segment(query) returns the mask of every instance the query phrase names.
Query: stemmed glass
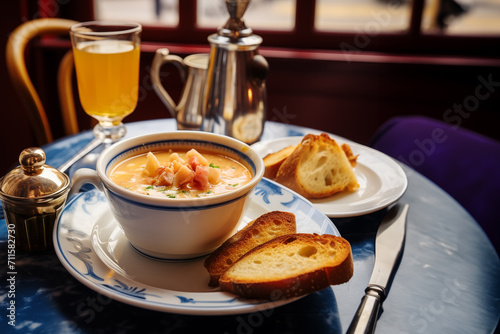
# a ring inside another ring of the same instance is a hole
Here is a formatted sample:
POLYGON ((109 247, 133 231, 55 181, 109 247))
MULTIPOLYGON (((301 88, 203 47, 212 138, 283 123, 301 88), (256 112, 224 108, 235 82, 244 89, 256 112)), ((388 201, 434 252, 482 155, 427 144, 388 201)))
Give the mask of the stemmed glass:
POLYGON ((74 57, 79 95, 82 106, 86 113, 96 119, 98 123, 93 130, 96 139, 88 145, 96 147, 102 143, 109 145, 123 137, 126 133, 126 129, 122 122, 125 117, 134 111, 138 101, 140 45, 141 24, 131 22, 118 22, 92 21, 75 24, 70 29, 70 34, 74 57))

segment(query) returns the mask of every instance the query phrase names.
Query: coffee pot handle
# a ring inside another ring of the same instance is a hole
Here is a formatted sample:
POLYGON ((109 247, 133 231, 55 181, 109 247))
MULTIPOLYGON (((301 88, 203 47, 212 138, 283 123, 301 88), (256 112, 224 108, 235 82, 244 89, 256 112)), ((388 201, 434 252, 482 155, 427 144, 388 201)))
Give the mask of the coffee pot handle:
POLYGON ((156 51, 156 53, 152 63, 151 72, 151 76, 153 87, 155 91, 167 108, 171 114, 173 118, 176 118, 178 110, 178 106, 173 100, 163 86, 160 79, 160 70, 162 66, 166 63, 171 63, 177 67, 181 75, 181 79, 185 82, 187 75, 187 68, 183 61, 181 57, 174 55, 170 55, 168 48, 161 48, 156 51))
POLYGON ((252 60, 251 65, 251 71, 253 79, 255 80, 257 84, 262 85, 266 80, 268 76, 269 72, 269 65, 266 59, 261 55, 255 55, 252 60))

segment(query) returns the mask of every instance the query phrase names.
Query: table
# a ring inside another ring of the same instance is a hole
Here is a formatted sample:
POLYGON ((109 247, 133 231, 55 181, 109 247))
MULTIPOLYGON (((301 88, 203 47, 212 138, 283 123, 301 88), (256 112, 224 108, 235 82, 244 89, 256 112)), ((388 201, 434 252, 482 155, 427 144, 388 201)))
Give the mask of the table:
MULTIPOLYGON (((204 332, 217 333, 344 333, 349 326, 370 277, 374 262, 374 241, 376 230, 387 208, 361 217, 332 219, 342 235, 351 243, 354 263, 354 276, 348 283, 320 291, 278 308, 254 313, 228 316, 194 316, 171 314, 143 309, 112 300, 84 286, 65 270, 53 251, 35 254, 16 252, 15 263, 15 274, 7 274, 7 230, 3 218, 0 224, 0 268, 2 284, 0 288, 0 332, 5 333, 103 333, 134 332, 155 333, 159 332, 178 333, 204 332), (9 303, 15 300, 15 327, 9 324, 9 303)), ((498 322, 500 313, 500 261, 493 247, 477 223, 456 201, 427 179, 406 166, 402 166, 408 177, 408 188, 400 201, 410 204, 404 253, 376 328, 376 333, 493 333, 498 322)), ((52 143, 44 147, 49 165, 58 166, 68 159, 74 150, 82 147, 92 139, 92 133, 88 131, 52 143)), ((175 130, 175 122, 172 118, 127 124, 129 137, 144 133, 175 130)), ((262 140, 295 135, 302 135, 313 130, 290 125, 267 122, 262 140)))

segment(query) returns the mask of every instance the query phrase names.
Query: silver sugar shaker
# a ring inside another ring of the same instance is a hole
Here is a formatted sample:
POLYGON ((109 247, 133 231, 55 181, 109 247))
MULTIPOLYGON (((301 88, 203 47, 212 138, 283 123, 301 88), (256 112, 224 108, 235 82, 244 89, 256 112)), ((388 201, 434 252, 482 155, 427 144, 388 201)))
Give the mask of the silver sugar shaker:
POLYGON ((19 158, 20 165, 0 179, 0 199, 2 203, 8 230, 12 231, 15 249, 26 251, 45 251, 53 248, 52 236, 54 224, 64 205, 70 188, 70 179, 67 175, 52 167, 45 164, 46 160, 45 152, 41 148, 33 147, 22 151, 19 158))

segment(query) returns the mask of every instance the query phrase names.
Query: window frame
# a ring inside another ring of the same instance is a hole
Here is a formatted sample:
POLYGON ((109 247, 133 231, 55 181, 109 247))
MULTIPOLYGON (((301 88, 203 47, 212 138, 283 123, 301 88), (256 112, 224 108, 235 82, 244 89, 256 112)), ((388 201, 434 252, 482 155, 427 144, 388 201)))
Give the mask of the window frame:
MULTIPOLYGON (((254 29, 255 33, 263 37, 263 47, 344 52, 349 52, 354 55, 369 52, 380 52, 396 54, 409 54, 463 56, 488 57, 496 58, 500 56, 500 35, 450 35, 435 33, 423 33, 421 27, 425 0, 413 0, 409 28, 403 32, 385 32, 374 35, 349 32, 317 31, 314 26, 316 0, 296 0, 296 6, 295 29, 285 31, 254 29)), ((197 5, 196 0, 181 0, 179 4, 179 21, 177 27, 166 27, 145 25, 143 32, 143 38, 144 42, 205 45, 209 35, 217 31, 213 28, 203 28, 196 25, 197 5)), ((44 0, 38 0, 38 4, 34 7, 32 1, 23 0, 27 9, 27 17, 33 17, 37 15, 63 17, 82 21, 93 19, 94 6, 92 1, 44 0)))

